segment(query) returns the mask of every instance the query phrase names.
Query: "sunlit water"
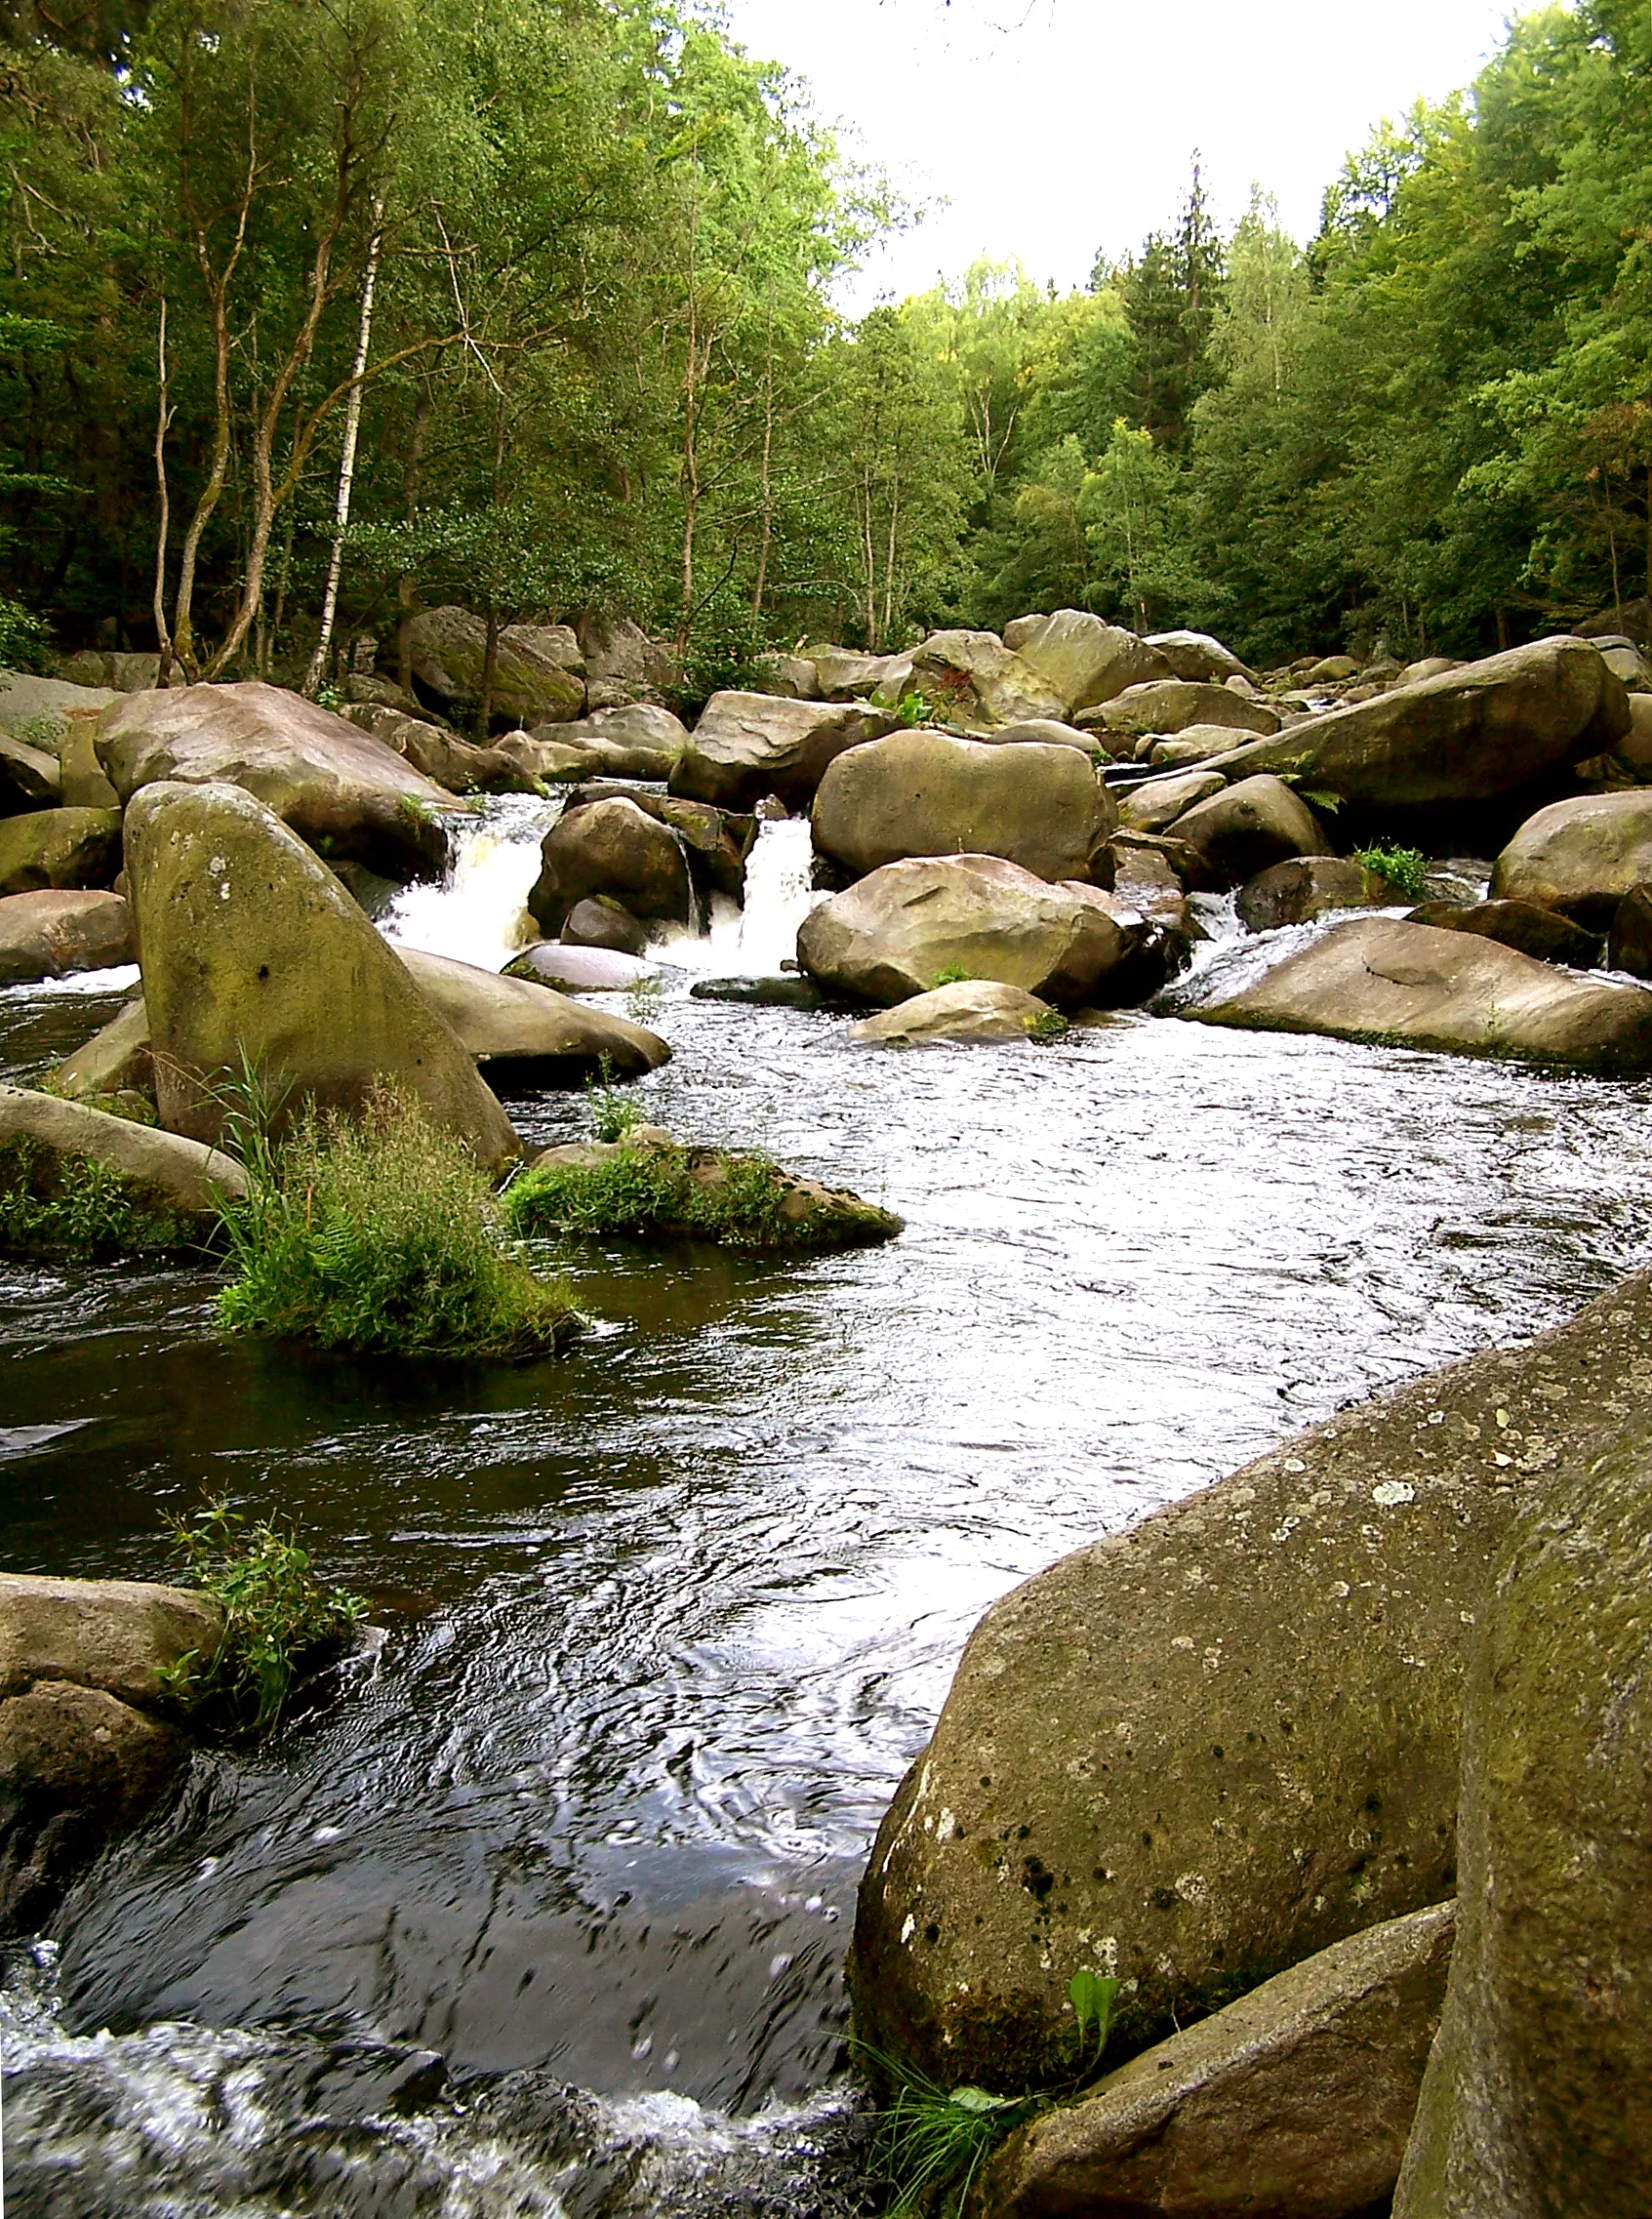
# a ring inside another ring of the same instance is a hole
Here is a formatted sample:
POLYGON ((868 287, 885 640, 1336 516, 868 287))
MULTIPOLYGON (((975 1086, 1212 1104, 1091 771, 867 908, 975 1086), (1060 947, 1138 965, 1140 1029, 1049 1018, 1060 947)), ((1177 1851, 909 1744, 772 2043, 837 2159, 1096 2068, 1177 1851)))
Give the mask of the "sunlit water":
MULTIPOLYGON (((864 2195, 857 2124, 842 2107, 842 1957, 866 1847, 903 1769, 927 1737, 962 1638, 989 1600, 1068 1550, 1144 1515, 1376 1386, 1556 1320, 1647 1258, 1642 1138, 1652 1088, 1127 1014, 1053 1045, 888 1052, 852 1047, 842 1017, 693 1002, 681 981, 653 1019, 677 1052, 640 1090, 650 1111, 685 1137, 751 1144, 901 1210, 908 1229, 892 1246, 802 1266, 585 1247, 569 1260, 596 1328, 570 1358, 513 1367, 358 1364, 218 1340, 204 1275, 0 1266, 0 1465, 10 1566, 153 1578, 168 1567, 156 1516, 217 1490, 297 1520, 332 1575, 369 1594, 386 1639, 257 1756, 201 1755, 174 1801, 81 1882, 53 1927, 61 1952, 13 1968, 6 2147, 10 2210, 41 2214, 516 2213, 849 2213, 864 2195), (439 2051, 449 2091, 370 2122, 399 2066, 362 2043, 439 2051)), ((0 1069, 27 1076, 101 1022, 113 997, 42 995, 0 1002, 0 1069)), ((535 1142, 580 1131, 581 1099, 547 1094, 507 1105, 535 1142)))

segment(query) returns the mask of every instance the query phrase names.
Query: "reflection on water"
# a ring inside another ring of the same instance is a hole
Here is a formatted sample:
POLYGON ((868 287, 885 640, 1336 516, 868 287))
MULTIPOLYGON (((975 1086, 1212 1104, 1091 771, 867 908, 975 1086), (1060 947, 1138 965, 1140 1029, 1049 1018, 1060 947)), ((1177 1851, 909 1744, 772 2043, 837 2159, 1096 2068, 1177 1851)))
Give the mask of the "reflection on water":
MULTIPOLYGON (((384 2040, 440 2050, 454 2075, 500 2074, 485 2106, 385 2129, 370 2163, 516 2167, 533 2200, 405 2204, 406 2209, 622 2211, 655 2160, 701 2168, 654 2209, 827 2211, 853 2173, 822 2113, 786 2114, 830 2084, 842 2064, 840 1966, 861 1859, 902 1770, 927 1735, 965 1632, 994 1595, 1069 1549, 1137 1518, 1373 1387, 1559 1318, 1645 1255, 1640 1141, 1650 1090, 1307 1038, 1246 1035, 1131 1015, 1050 1047, 880 1053, 849 1047, 842 1019, 667 999, 658 1019, 677 1057, 641 1085, 650 1111, 686 1137, 752 1144, 901 1210, 909 1230, 894 1245, 801 1267, 596 1248, 570 1257, 583 1304, 608 1323, 568 1359, 514 1368, 363 1365, 215 1341, 205 1277, 0 1267, 0 1488, 11 1566, 153 1577, 165 1569, 155 1514, 216 1489, 299 1521, 332 1574, 370 1593, 389 1637, 334 1705, 296 1720, 259 1756, 201 1756, 178 1800, 77 1888, 60 1920, 62 2019, 13 2030, 12 2174, 65 2132, 113 2166, 144 2104, 202 2102, 241 2072, 272 2148, 302 2111, 285 2043, 384 2040), (785 2138, 818 2131, 828 2147, 805 2162, 785 2138), (142 2032, 179 2019, 238 2034, 142 2032)), ((235 2211, 228 2141, 193 2158, 133 2158, 155 2199, 107 2209, 235 2211)), ((521 1130, 544 1143, 580 1129, 581 1101, 551 1094, 508 1106, 521 1130)), ((10 1069, 39 1050, 38 1005, 0 1014, 10 1069)), ((246 2210, 355 2208, 258 2191, 246 2210)), ((339 2125, 316 2148, 366 2149, 339 2125)))

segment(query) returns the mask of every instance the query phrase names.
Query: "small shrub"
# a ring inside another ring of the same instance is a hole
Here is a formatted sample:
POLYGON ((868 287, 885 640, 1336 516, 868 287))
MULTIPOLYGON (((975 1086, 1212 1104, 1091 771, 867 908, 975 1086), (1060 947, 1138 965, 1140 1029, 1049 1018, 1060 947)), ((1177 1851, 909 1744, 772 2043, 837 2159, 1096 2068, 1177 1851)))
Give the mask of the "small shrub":
POLYGON ((1428 867, 1427 860, 1420 850, 1377 844, 1354 851, 1353 859, 1368 874, 1383 880, 1398 894, 1413 902, 1420 900, 1424 893, 1428 867))
POLYGON ((806 1247, 814 1243, 808 1224, 786 1217, 783 1207, 788 1189, 784 1175, 763 1156, 665 1148, 623 1147, 619 1154, 595 1166, 548 1165, 532 1169, 512 1184, 504 1198, 507 1223, 522 1235, 560 1231, 597 1236, 616 1233, 710 1240, 726 1246, 758 1250, 806 1247), (711 1156, 722 1176, 711 1182, 694 1177, 694 1166, 711 1156))
POLYGON ((626 1010, 629 1021, 644 1027, 652 1026, 658 1019, 663 998, 662 988, 659 979, 653 976, 645 976, 634 982, 626 991, 626 1010))
POLYGON ((884 2175, 893 2193, 886 2209, 890 2219, 915 2219, 919 2213, 939 2213, 942 2219, 954 2219, 966 2208, 972 2188, 989 2153, 1003 2137, 1041 2107, 1038 2097, 999 2097, 973 2085, 945 2091, 913 2068, 898 2064, 864 2044, 855 2045, 894 2089, 894 2100, 875 2116, 876 2144, 884 2175))
POLYGON ((318 1651, 336 1644, 366 1615, 366 1602, 342 1589, 325 1589, 314 1575, 308 1552, 267 1520, 250 1522, 220 1498, 188 1518, 169 1519, 174 1554, 182 1560, 191 1583, 222 1608, 226 1619, 223 1638, 211 1658, 190 1651, 163 1674, 175 1699, 190 1711, 219 1710, 236 1727, 259 1734, 270 1730, 279 1719, 300 1668, 318 1651))
POLYGON ((936 717, 935 706, 926 695, 920 691, 914 690, 905 695, 894 707, 893 712, 898 723, 905 728, 912 729, 933 724, 936 717))
POLYGON ((89 1157, 61 1154, 28 1136, 17 1136, 0 1145, 0 1251, 24 1256, 66 1254, 90 1260, 174 1250, 199 1244, 200 1237, 163 1195, 126 1179, 108 1166, 89 1157))
POLYGON ((219 1296, 218 1317, 224 1330, 298 1339, 331 1351, 515 1358, 559 1346, 577 1329, 577 1317, 565 1283, 542 1281, 509 1250, 488 1181, 460 1144, 438 1130, 418 1104, 385 1087, 370 1099, 358 1122, 335 1111, 302 1117, 277 1152, 263 1143, 263 1170, 253 1169, 253 1197, 222 1212, 240 1276, 219 1296))
POLYGON ((323 684, 318 688, 315 698, 317 705, 335 714, 342 713, 344 706, 344 697, 342 689, 336 684, 323 684))
POLYGON ((1047 1009, 1035 1018, 1027 1020, 1026 1028, 1028 1037, 1035 1042, 1047 1044, 1063 1037, 1070 1030, 1069 1021, 1059 1010, 1047 1009))
POLYGON ((641 1126, 648 1121, 645 1110, 635 1097, 615 1083, 615 1068, 611 1058, 604 1054, 599 1060, 599 1077, 587 1082, 586 1090, 590 1108, 592 1135, 598 1142, 613 1144, 625 1142, 641 1126))
POLYGON ((970 982, 972 975, 960 965, 946 966, 935 974, 932 984, 934 991, 954 984, 970 982))

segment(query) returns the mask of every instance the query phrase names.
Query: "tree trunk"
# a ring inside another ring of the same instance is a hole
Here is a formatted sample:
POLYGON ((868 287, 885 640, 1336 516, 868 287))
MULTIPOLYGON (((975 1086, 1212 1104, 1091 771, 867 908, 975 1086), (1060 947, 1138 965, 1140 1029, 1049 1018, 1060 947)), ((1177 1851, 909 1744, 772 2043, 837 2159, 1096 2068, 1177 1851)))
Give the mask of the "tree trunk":
POLYGON ((348 526, 362 403, 363 383, 370 346, 374 297, 382 240, 383 206, 376 199, 373 210, 374 222, 363 282, 357 343, 352 369, 352 383, 346 406, 336 507, 336 535, 329 563, 319 633, 302 690, 306 697, 313 699, 319 687, 336 620, 345 534, 348 526))
POLYGON ((158 403, 154 453, 158 486, 159 505, 153 595, 153 609, 159 652, 158 687, 167 688, 170 684, 174 646, 166 616, 166 575, 170 513, 169 483, 165 458, 165 441, 171 419, 167 349, 167 300, 163 293, 160 302, 158 344, 158 403))
MULTIPOLYGON (((416 521, 423 483, 423 451, 432 407, 428 378, 422 375, 406 475, 406 518, 410 526, 416 521)), ((408 570, 397 578, 398 622, 396 638, 397 683, 406 692, 412 688, 411 626, 416 612, 417 573, 408 570)))
POLYGON ((487 630, 478 722, 478 741, 486 746, 490 730, 493 695, 497 666, 499 628, 497 606, 490 596, 487 608, 487 630))

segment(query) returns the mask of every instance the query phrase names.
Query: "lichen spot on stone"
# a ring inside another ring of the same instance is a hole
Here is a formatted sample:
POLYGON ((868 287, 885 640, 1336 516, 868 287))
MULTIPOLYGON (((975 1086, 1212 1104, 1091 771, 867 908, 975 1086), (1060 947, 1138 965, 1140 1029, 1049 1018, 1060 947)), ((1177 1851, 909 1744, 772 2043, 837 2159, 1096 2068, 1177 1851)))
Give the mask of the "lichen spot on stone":
POLYGON ((903 1946, 910 1948, 916 1929, 915 1916, 909 1912, 902 1926, 900 1939, 903 1946))
POLYGON ((1372 1500, 1384 1508, 1411 1504, 1415 1499, 1415 1488, 1407 1482, 1395 1480, 1380 1482, 1372 1491, 1372 1500))
POLYGON ((957 1837, 960 1832, 953 1813, 950 1809, 944 1807, 937 1822, 936 1837, 939 1842, 946 1842, 957 1837))

